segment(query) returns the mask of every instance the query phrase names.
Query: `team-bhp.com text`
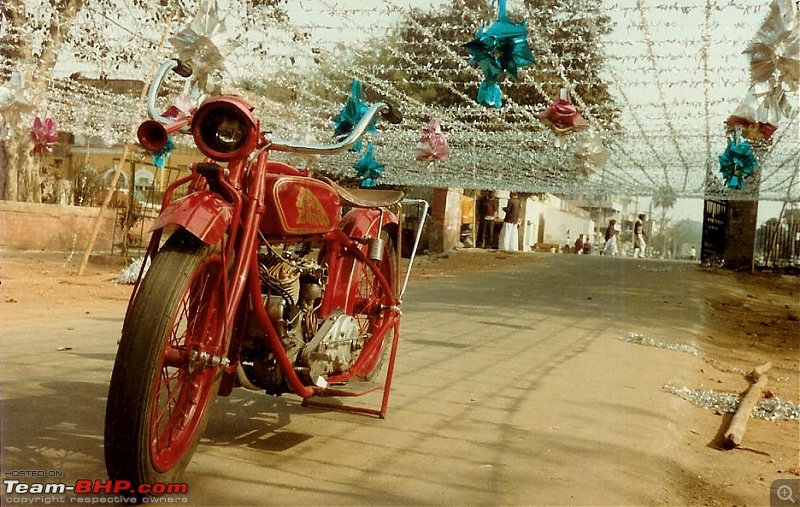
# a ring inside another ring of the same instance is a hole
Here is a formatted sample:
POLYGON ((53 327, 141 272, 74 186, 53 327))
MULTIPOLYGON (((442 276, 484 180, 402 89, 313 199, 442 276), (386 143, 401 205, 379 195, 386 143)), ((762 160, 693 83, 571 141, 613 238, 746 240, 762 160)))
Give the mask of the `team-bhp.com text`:
POLYGON ((4 479, 3 483, 4 501, 17 504, 32 504, 85 503, 93 504, 106 503, 135 503, 137 500, 142 503, 188 503, 188 498, 184 496, 161 496, 164 495, 185 495, 188 491, 187 483, 159 483, 134 485, 130 482, 125 480, 76 480, 74 485, 67 485, 63 483, 26 483, 16 479, 4 479), (68 497, 60 496, 68 493, 76 495, 68 497))

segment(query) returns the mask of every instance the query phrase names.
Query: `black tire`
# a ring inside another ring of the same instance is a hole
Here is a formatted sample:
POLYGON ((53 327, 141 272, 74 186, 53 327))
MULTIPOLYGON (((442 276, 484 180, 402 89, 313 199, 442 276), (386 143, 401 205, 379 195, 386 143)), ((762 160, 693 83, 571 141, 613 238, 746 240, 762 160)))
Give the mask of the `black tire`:
POLYGON ((221 374, 221 366, 209 366, 210 360, 198 357, 200 352, 219 358, 225 355, 223 262, 219 252, 183 232, 177 232, 166 244, 155 258, 143 281, 125 321, 110 384, 105 419, 105 460, 109 478, 130 481, 133 485, 175 482, 190 460, 202 435, 210 406, 215 398, 221 374))

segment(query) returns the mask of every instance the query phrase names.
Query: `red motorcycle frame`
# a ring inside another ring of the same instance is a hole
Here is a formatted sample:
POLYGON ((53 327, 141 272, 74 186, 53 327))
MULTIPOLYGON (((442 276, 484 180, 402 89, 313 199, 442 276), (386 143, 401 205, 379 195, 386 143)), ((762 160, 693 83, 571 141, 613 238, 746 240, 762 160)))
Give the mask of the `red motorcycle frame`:
POLYGON ((169 60, 158 70, 147 97, 151 119, 141 125, 138 134, 141 146, 154 152, 164 147, 171 132, 190 133, 207 160, 192 165, 192 173, 168 186, 146 253, 146 260, 130 299, 109 390, 105 436, 106 463, 109 477, 138 484, 173 481, 185 468, 202 434, 208 409, 216 394, 227 395, 237 386, 279 394, 292 391, 309 404, 314 397, 361 395, 382 389, 380 408, 333 406, 385 418, 400 331, 400 306, 427 209, 427 202, 414 200, 424 206, 404 281, 400 285, 403 193, 395 190, 346 190, 329 180, 312 178, 306 171, 268 159, 271 151, 326 155, 344 151, 361 137, 379 111, 390 121, 400 122, 399 113, 383 102, 372 106, 346 139, 329 146, 276 140, 261 132, 251 106, 242 98, 227 96, 206 99, 194 114, 175 122, 156 113, 155 101, 163 81, 171 70, 189 79, 192 70, 177 60, 169 60), (372 383, 388 357, 384 382, 372 383), (188 189, 185 196, 174 199, 177 189, 188 189), (353 208, 341 217, 343 203, 353 208))

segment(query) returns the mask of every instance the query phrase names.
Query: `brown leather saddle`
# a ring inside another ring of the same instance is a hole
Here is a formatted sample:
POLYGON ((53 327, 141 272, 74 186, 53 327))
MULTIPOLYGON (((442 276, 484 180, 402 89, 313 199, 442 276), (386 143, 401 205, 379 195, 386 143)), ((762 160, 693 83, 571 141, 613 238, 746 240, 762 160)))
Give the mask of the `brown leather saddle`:
POLYGON ((396 204, 402 200, 404 196, 404 192, 397 190, 352 189, 343 187, 326 177, 321 178, 336 190, 341 199, 346 203, 358 207, 370 208, 379 207, 387 207, 396 204))

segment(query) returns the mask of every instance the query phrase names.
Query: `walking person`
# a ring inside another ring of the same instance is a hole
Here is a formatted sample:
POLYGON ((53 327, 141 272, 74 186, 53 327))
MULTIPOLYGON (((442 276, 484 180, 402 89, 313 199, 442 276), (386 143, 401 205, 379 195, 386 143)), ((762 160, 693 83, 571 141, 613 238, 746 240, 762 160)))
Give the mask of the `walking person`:
POLYGON ((644 232, 643 226, 646 215, 644 214, 639 214, 637 219, 634 224, 633 234, 634 250, 634 258, 644 258, 646 253, 646 248, 647 246, 646 241, 648 240, 647 236, 644 232))
POLYGON ((518 235, 518 228, 521 221, 521 205, 516 192, 511 192, 507 205, 503 209, 505 216, 502 228, 500 232, 499 241, 499 249, 505 251, 518 251, 519 236, 518 235))
POLYGON ((616 219, 610 219, 609 223, 606 229, 604 239, 605 237, 605 242, 601 253, 604 255, 615 256, 618 254, 616 234, 616 219))
POLYGON ((583 235, 584 234, 580 234, 575 243, 574 248, 574 253, 579 255, 583 253, 584 242, 583 235))

